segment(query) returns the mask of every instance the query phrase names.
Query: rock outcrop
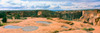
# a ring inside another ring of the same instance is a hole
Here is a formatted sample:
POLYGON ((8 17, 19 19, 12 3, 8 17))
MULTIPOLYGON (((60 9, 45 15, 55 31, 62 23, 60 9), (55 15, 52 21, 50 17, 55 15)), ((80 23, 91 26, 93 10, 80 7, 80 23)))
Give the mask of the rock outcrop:
POLYGON ((40 11, 38 11, 38 15, 41 15, 43 13, 40 11))
POLYGON ((81 15, 80 20, 84 21, 82 22, 93 23, 94 27, 96 25, 99 25, 100 23, 99 24, 100 13, 98 13, 98 10, 91 10, 93 11, 89 10, 91 11, 82 11, 82 17, 81 15))

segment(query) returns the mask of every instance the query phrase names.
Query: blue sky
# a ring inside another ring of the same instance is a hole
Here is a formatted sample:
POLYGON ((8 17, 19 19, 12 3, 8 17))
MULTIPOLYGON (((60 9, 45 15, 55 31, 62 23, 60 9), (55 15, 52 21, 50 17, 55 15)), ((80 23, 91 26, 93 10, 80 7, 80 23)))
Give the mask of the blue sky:
POLYGON ((45 10, 72 10, 85 9, 100 9, 100 0, 0 0, 0 10, 42 10, 40 9, 45 10))

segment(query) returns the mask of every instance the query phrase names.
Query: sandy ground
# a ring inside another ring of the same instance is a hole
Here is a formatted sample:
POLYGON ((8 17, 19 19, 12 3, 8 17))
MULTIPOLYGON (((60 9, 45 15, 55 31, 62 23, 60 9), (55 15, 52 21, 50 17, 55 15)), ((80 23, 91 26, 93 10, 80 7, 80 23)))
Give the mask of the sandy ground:
MULTIPOLYGON (((39 28, 37 30, 33 31, 23 31, 21 28, 17 29, 7 29, 3 28, 4 26, 2 26, 0 28, 0 33, 53 33, 55 31, 59 31, 59 33, 88 33, 88 32, 77 28, 84 28, 84 27, 88 28, 92 27, 96 29, 95 30, 91 32, 96 33, 100 33, 100 27, 97 26, 97 27, 92 26, 88 24, 80 23, 82 22, 70 21, 76 24, 72 25, 74 26, 67 24, 61 22, 67 21, 68 20, 64 20, 55 18, 53 20, 49 20, 45 18, 33 18, 31 19, 24 20, 21 22, 12 24, 8 24, 10 25, 17 26, 23 26, 21 27, 30 26, 38 26, 39 28), (48 24, 36 23, 36 21, 44 21, 53 22, 50 24, 48 24), (72 28, 76 29, 77 30, 66 31, 64 31, 69 29, 72 28), (67 26, 68 28, 64 28, 60 26, 67 26)), ((9 26, 7 25, 5 25, 6 26, 9 26)))

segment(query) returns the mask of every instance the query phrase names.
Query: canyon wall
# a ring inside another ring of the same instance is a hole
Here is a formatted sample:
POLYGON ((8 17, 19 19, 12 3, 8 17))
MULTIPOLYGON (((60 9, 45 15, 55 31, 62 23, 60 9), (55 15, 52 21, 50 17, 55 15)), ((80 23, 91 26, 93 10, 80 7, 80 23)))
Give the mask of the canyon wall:
POLYGON ((99 21, 100 23, 100 12, 99 14, 98 10, 89 10, 87 11, 82 11, 82 17, 81 15, 80 20, 84 21, 82 22, 92 23, 94 26, 99 25, 100 25, 99 21))

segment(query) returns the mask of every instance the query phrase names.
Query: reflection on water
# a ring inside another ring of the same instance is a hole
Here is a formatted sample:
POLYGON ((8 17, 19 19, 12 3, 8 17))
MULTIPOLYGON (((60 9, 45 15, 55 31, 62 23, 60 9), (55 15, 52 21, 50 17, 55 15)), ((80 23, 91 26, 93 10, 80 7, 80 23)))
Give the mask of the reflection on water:
POLYGON ((33 31, 38 29, 40 27, 34 26, 26 26, 28 27, 23 27, 22 30, 25 31, 33 31))
POLYGON ((51 24, 51 22, 41 21, 36 21, 36 23, 40 23, 47 24, 51 24))
POLYGON ((69 27, 63 26, 61 27, 66 28, 67 28, 69 27))
POLYGON ((3 28, 10 29, 14 29, 23 28, 20 26, 12 26, 8 25, 10 26, 6 26, 3 28))

